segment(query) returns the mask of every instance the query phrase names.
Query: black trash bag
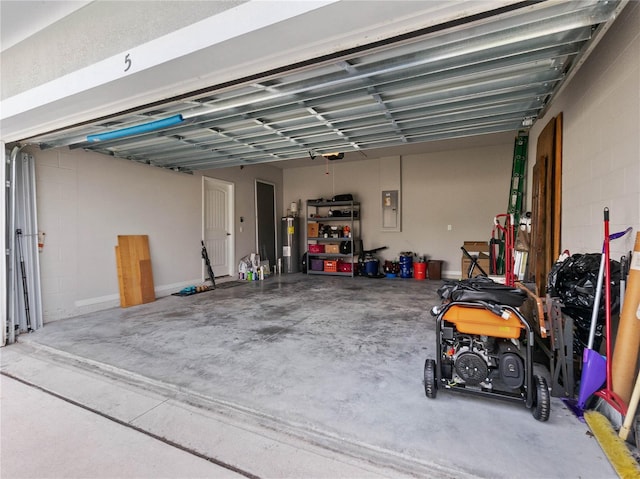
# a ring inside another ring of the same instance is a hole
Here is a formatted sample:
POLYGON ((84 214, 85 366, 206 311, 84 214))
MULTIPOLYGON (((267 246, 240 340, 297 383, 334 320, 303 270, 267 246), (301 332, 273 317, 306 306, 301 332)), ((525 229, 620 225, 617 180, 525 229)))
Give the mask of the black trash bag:
POLYGON ((556 262, 553 266, 548 276, 548 281, 547 290, 551 296, 564 299, 576 297, 581 291, 587 294, 571 304, 586 307, 592 307, 595 290, 601 257, 601 253, 594 254, 575 254, 561 262, 556 262), (577 284, 580 289, 578 292, 574 291, 577 284), (589 306, 589 295, 591 295, 591 302, 589 306))
MULTIPOLYGON (((601 256, 598 252, 589 254, 575 254, 561 263, 556 263, 549 274, 548 289, 550 295, 561 299, 565 307, 581 308, 589 311, 593 310, 601 256)), ((611 278, 611 308, 612 314, 617 314, 619 310, 619 287, 620 265, 618 261, 610 260, 611 278)), ((602 300, 599 306, 599 315, 605 313, 604 290, 603 286, 602 300)))
POLYGON ((526 292, 519 288, 511 287, 495 282, 489 278, 483 277, 475 277, 454 282, 450 281, 447 282, 436 291, 443 301, 485 302, 516 307, 521 306, 527 298, 526 292))
MULTIPOLYGON (((588 331, 590 328, 592 311, 585 308, 569 306, 562 306, 563 313, 571 317, 574 322, 574 326, 578 329, 583 329, 588 331)), ((599 323, 595 334, 602 334, 602 325, 599 323)))
MULTIPOLYGON (((574 358, 582 358, 584 349, 586 349, 588 345, 589 329, 575 329, 573 337, 573 352, 574 358)), ((600 331, 596 333, 594 337, 593 350, 599 351, 603 340, 602 332, 602 328, 599 327, 600 331)))
MULTIPOLYGON (((563 308, 563 313, 572 318, 574 322, 573 347, 574 357, 582 357, 583 349, 587 347, 590 328, 592 311, 587 309, 568 306, 563 308)), ((603 338, 604 324, 604 315, 602 319, 599 318, 596 326, 593 349, 597 351, 600 347, 603 338)))

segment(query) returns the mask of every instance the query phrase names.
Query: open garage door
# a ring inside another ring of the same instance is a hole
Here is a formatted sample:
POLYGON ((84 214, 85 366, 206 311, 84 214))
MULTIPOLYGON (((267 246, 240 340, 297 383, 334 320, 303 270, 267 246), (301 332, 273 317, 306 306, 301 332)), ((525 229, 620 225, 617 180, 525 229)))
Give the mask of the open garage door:
MULTIPOLYGON (((440 23, 391 37, 246 76, 67 129, 28 139, 42 148, 78 148, 178 171, 193 171, 310 157, 335 152, 350 152, 518 130, 531 126, 597 43, 625 2, 562 2, 516 3, 474 14, 463 10, 443 16, 440 23)), ((418 9, 438 8, 438 2, 406 2, 418 9)), ((347 7, 350 2, 337 2, 336 8, 347 7)))
POLYGON ((33 156, 21 152, 20 148, 16 147, 10 151, 5 150, 6 161, 3 175, 8 186, 5 190, 4 201, 7 213, 3 241, 8 252, 3 268, 7 273, 2 275, 7 287, 2 289, 4 297, 2 303, 5 310, 3 315, 7 323, 2 325, 3 335, 3 345, 15 342, 17 335, 35 330, 42 326, 42 310, 40 280, 40 267, 38 253, 38 232, 35 183, 35 161, 33 156))

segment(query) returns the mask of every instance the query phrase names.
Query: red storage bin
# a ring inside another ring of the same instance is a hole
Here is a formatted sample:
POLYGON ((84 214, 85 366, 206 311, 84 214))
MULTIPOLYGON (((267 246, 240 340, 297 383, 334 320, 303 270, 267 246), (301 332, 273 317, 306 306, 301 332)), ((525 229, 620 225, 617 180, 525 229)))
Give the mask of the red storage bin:
POLYGON ((337 269, 340 272, 351 273, 353 270, 353 264, 349 262, 339 261, 338 260, 337 269))
POLYGON ((309 243, 308 248, 309 253, 325 253, 325 245, 321 244, 310 244, 309 243))

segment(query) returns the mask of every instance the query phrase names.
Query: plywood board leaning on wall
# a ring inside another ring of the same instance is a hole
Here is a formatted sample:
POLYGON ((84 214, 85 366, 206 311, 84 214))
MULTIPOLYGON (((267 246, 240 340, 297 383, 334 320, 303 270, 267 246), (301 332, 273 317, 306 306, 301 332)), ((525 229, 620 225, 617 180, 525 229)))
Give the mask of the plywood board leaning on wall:
POLYGON ((118 235, 118 245, 115 247, 121 307, 127 307, 151 302, 155 300, 155 294, 149 247, 148 235, 118 235))

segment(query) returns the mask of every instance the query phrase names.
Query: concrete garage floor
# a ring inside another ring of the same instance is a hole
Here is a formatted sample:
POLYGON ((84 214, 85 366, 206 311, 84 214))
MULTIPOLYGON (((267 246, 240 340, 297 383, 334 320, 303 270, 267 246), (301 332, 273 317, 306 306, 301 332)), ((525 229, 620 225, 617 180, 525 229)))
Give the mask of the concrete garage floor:
MULTIPOLYGON (((313 276, 294 274, 218 289, 188 297, 166 297, 149 304, 125 309, 114 309, 50 323, 33 334, 20 336, 21 345, 4 348, 2 371, 48 389, 56 387, 51 365, 38 374, 35 366, 27 366, 25 357, 60 365, 66 370, 84 370, 83 374, 109 378, 119 387, 182 402, 191 417, 211 412, 229 420, 242 431, 258 431, 257 435, 284 434, 304 450, 333 461, 329 467, 320 463, 304 468, 290 454, 286 468, 263 467, 259 461, 280 461, 278 453, 253 454, 249 444, 243 457, 230 460, 221 444, 238 440, 227 436, 220 438, 215 458, 261 477, 353 477, 357 476, 398 477, 409 474, 421 477, 552 478, 600 478, 617 477, 586 425, 579 421, 554 397, 549 422, 538 423, 523 405, 440 391, 435 401, 425 397, 422 383, 424 358, 435 357, 435 322, 428 310, 439 301, 435 292, 442 282, 313 276)), ((136 418, 136 427, 196 450, 209 432, 197 432, 197 425, 165 415, 145 423, 142 411, 136 418)), ((80 399, 113 411, 123 407, 128 391, 109 400, 108 393, 94 386, 93 396, 88 386, 80 399)), ((81 385, 69 380, 68 393, 81 385)))

